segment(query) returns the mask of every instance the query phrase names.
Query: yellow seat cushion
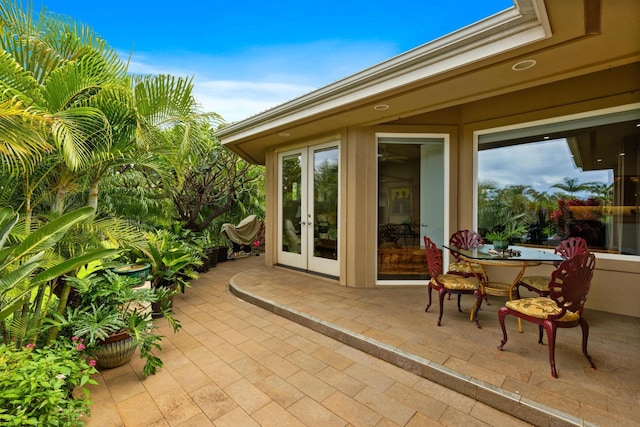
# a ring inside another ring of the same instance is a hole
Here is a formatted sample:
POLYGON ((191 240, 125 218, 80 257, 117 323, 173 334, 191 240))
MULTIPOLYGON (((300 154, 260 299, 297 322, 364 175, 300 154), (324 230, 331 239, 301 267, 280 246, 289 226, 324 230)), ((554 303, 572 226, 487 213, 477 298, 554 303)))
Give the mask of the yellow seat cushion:
MULTIPOLYGON (((450 274, 443 274, 438 276, 438 280, 446 289, 455 290, 476 290, 479 286, 475 283, 458 275, 450 274)), ((432 279, 432 283, 436 286, 440 285, 432 279)))
MULTIPOLYGON (((534 298, 524 298, 505 302, 506 307, 514 311, 533 317, 541 319, 546 319, 551 315, 557 315, 562 311, 555 301, 549 298, 541 297, 536 297, 534 298)), ((563 317, 555 320, 562 322, 569 322, 578 320, 580 316, 578 313, 567 311, 563 317)))
POLYGON ((548 286, 551 279, 549 276, 526 276, 521 278, 520 282, 524 283, 533 288, 543 291, 547 291, 549 290, 548 286))
POLYGON ((482 266, 478 264, 465 262, 454 262, 449 265, 448 270, 449 273, 453 272, 458 273, 472 274, 474 273, 480 275, 484 275, 484 270, 482 266))

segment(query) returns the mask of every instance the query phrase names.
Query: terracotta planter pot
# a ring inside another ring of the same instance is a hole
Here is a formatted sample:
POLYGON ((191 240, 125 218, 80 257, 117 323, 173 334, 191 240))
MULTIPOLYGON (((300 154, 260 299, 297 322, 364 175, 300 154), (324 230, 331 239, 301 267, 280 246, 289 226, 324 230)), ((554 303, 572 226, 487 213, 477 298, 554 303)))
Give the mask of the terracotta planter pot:
POLYGON ((113 368, 124 365, 129 362, 135 353, 136 345, 135 339, 126 332, 122 332, 110 336, 98 345, 94 352, 96 358, 97 366, 100 368, 113 368))

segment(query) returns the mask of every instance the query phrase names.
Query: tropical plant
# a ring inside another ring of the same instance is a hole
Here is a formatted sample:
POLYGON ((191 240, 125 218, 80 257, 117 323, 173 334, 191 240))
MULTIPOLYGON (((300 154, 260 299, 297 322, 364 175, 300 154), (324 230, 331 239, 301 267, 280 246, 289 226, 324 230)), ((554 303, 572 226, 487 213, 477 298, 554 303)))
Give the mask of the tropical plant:
POLYGON ((88 398, 89 393, 85 386, 97 383, 90 378, 95 372, 95 360, 90 360, 84 350, 84 345, 78 340, 58 339, 52 345, 41 348, 33 344, 20 349, 0 344, 0 424, 4 426, 26 426, 30 425, 63 426, 79 426, 84 425, 82 417, 88 415, 91 402, 88 398), (76 394, 84 391, 84 396, 76 394))
POLYGON ((562 182, 552 185, 551 188, 556 188, 560 190, 564 193, 562 197, 567 198, 575 198, 577 193, 589 190, 592 183, 580 183, 578 178, 565 177, 562 182))
POLYGON ((523 224, 517 221, 512 221, 503 226, 497 227, 492 231, 486 234, 485 239, 489 241, 509 241, 515 238, 519 238, 527 232, 527 227, 523 224))
POLYGON ((89 205, 97 210, 100 181, 132 165, 155 173, 156 182, 162 181, 164 188, 175 188, 182 173, 171 164, 188 149, 192 124, 199 120, 222 121, 215 113, 201 114, 192 95, 193 79, 166 75, 152 76, 128 76, 127 65, 107 43, 86 26, 43 10, 39 15, 34 14, 31 6, 22 11, 22 2, 0 0, 0 22, 3 28, 0 39, 4 54, 0 56, 0 142, 7 150, 0 150, 0 159, 3 165, 2 178, 12 181, 10 188, 22 188, 23 192, 9 194, 20 207, 26 222, 30 222, 32 213, 50 207, 51 211, 60 214, 73 206, 89 205), (165 130, 177 128, 178 141, 167 139, 165 130))
MULTIPOLYGON (((0 326, 3 341, 8 344, 11 340, 18 348, 26 342, 35 343, 52 300, 52 287, 57 278, 69 273, 94 260, 113 255, 118 250, 98 248, 68 259, 58 256, 53 250, 56 244, 67 234, 70 229, 93 215, 93 208, 85 207, 66 214, 43 225, 32 232, 23 236, 13 233, 19 218, 10 208, 0 209, 0 326)), ((63 311, 66 301, 65 288, 57 308, 63 311)))
MULTIPOLYGON (((12 170, 21 176, 24 187, 24 208, 25 220, 29 223, 35 200, 39 203, 49 202, 52 210, 59 213, 64 211, 64 201, 68 194, 79 191, 80 187, 76 178, 78 170, 91 159, 98 146, 110 140, 111 130, 107 117, 101 106, 103 100, 127 90, 126 65, 106 43, 87 27, 49 13, 34 14, 31 7, 22 11, 22 2, 2 1, 0 5, 0 20, 3 30, 0 42, 5 53, 2 71, 2 88, 0 102, 7 103, 7 97, 20 101, 19 106, 28 107, 33 116, 42 119, 29 122, 34 124, 32 131, 47 144, 48 151, 39 153, 44 167, 34 168, 35 162, 22 162, 23 168, 12 170), (34 200, 35 191, 42 192, 45 186, 48 192, 34 200), (102 95, 103 91, 112 95, 102 95)), ((12 134, 14 127, 7 128, 7 133, 12 134)))
MULTIPOLYGON (((195 141, 181 158, 178 167, 182 172, 180 184, 167 188, 167 197, 173 200, 177 220, 182 221, 189 230, 199 232, 211 226, 215 219, 227 213, 237 213, 236 223, 250 213, 255 213, 256 206, 261 206, 264 200, 262 192, 262 167, 250 164, 222 146, 213 135, 213 131, 208 123, 203 123, 191 133, 191 138, 195 141)), ((177 139, 172 133, 171 138, 177 139)))
MULTIPOLYGON (((135 344, 140 351, 140 357, 146 360, 142 373, 145 376, 155 374, 157 369, 162 366, 162 360, 152 353, 152 349, 161 349, 160 343, 162 336, 157 332, 158 328, 153 322, 151 304, 161 299, 168 299, 174 291, 166 288, 153 288, 135 287, 140 283, 137 278, 117 274, 106 270, 99 274, 91 274, 84 277, 68 278, 78 296, 73 308, 69 306, 64 316, 59 316, 51 323, 68 335, 82 338, 89 352, 95 351, 110 336, 123 332, 134 338, 135 344)), ((180 329, 180 323, 174 316, 170 306, 161 306, 162 314, 169 322, 175 333, 180 329)))
POLYGON ((158 231, 146 233, 148 239, 147 246, 143 250, 146 256, 138 259, 137 262, 142 262, 151 264, 151 286, 154 288, 176 286, 182 290, 189 285, 188 280, 198 278, 198 274, 194 271, 194 267, 202 264, 197 252, 192 246, 178 238, 175 234, 167 230, 156 230, 158 231))

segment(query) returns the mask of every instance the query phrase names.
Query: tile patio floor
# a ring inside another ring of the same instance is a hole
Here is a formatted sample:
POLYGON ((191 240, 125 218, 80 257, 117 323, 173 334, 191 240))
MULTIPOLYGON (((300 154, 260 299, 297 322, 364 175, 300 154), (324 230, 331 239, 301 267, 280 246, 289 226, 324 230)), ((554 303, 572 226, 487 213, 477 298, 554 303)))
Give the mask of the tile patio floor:
MULTIPOLYGON (((442 328, 437 326, 437 303, 425 314, 426 290, 421 287, 361 289, 344 288, 324 279, 280 268, 266 268, 260 256, 222 263, 205 273, 183 294, 176 297, 175 309, 184 328, 176 335, 160 320, 165 337, 160 355, 165 365, 154 377, 140 378, 142 362, 136 357, 127 365, 97 374, 98 386, 91 386, 92 414, 87 426, 359 426, 491 425, 496 426, 541 425, 570 425, 637 426, 640 422, 640 319, 589 311, 585 314, 591 326, 589 352, 598 368, 594 372, 580 352, 580 328, 559 331, 556 348, 558 379, 550 377, 547 347, 537 345, 537 329, 525 322, 525 332, 518 335, 514 318, 509 325, 509 341, 501 353, 496 348, 502 338, 496 313, 502 302, 496 298, 480 311, 481 330, 468 320, 468 314, 457 313, 454 300, 446 302, 442 328)), ((463 298, 462 307, 468 311, 472 300, 463 298)))

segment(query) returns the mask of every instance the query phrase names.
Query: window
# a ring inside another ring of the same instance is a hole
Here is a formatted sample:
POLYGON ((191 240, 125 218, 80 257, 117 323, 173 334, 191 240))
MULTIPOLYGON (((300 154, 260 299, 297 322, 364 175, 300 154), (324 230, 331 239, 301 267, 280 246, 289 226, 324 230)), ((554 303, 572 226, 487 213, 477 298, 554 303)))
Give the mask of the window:
POLYGON ((626 255, 640 255, 640 109, 633 110, 501 131, 496 131, 480 135, 478 139, 477 178, 477 228, 482 235, 511 223, 518 222, 525 224, 527 232, 519 238, 520 243, 553 247, 566 237, 584 237, 591 250, 626 255))

